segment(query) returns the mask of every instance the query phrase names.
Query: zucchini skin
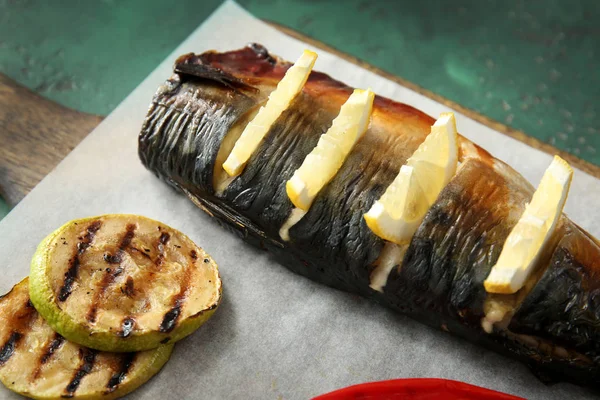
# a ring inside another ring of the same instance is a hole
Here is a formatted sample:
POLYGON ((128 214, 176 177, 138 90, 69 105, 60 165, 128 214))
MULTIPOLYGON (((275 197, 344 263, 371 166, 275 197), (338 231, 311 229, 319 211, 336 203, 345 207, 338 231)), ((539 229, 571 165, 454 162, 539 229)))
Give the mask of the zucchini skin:
POLYGON ((434 119, 409 106, 376 96, 371 128, 351 154, 336 177, 320 193, 306 216, 290 230, 291 241, 281 241, 278 231, 292 209, 283 185, 328 127, 352 89, 322 73, 312 72, 303 92, 275 124, 241 176, 235 179, 222 194, 213 187, 213 172, 221 142, 234 125, 263 102, 291 64, 270 55, 264 47, 254 44, 243 49, 224 53, 187 54, 175 61, 175 74, 156 92, 139 136, 139 156, 145 167, 191 200, 221 224, 246 241, 273 254, 276 260, 292 271, 325 285, 364 296, 428 325, 524 362, 545 383, 565 381, 600 389, 600 350, 594 338, 600 337, 600 307, 596 307, 596 287, 600 286, 596 259, 600 260, 599 244, 564 216, 555 239, 556 250, 548 256, 547 267, 510 321, 509 327, 486 333, 481 326, 486 295, 482 282, 500 254, 501 247, 534 190, 530 184, 511 168, 460 136, 462 169, 435 202, 412 241, 401 268, 394 268, 382 293, 370 289, 369 278, 384 242, 367 228, 362 216, 393 179, 397 172, 430 131, 434 119), (578 304, 564 304, 574 290, 578 293, 578 304), (557 275, 562 277, 559 285, 551 285, 557 275), (555 350, 565 347, 567 356, 555 350), (593 311, 586 311, 593 302, 593 311))

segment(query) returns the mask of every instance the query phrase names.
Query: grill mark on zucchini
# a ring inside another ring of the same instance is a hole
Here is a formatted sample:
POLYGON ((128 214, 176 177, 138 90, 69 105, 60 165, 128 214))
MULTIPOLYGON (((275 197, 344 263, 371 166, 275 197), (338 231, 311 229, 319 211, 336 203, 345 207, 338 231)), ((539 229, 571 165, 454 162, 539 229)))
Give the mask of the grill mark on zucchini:
POLYGON ((135 294, 134 281, 132 277, 128 276, 126 279, 125 285, 121 288, 121 292, 128 297, 132 298, 135 294))
POLYGON ((103 259, 110 264, 119 264, 119 266, 113 270, 109 268, 106 269, 106 273, 103 278, 99 286, 95 292, 91 307, 87 316, 87 320, 91 323, 96 322, 97 312, 101 301, 107 289, 123 271, 123 267, 121 265, 126 250, 130 245, 135 234, 136 224, 128 224, 126 227, 126 231, 120 242, 118 251, 115 255, 105 254, 103 259))
MULTIPOLYGON (((155 262, 158 267, 159 265, 159 267, 163 264, 165 255, 164 254, 164 247, 168 242, 170 238, 170 234, 166 232, 162 232, 160 236, 157 244, 158 256, 155 262)), ((159 230, 161 229, 159 226, 159 230)))
POLYGON ((63 337, 57 333, 55 333, 53 338, 46 346, 42 355, 38 361, 38 365, 35 369, 32 375, 32 381, 38 378, 41 372, 42 366, 48 362, 53 356, 58 349, 62 346, 65 341, 63 337))
POLYGON ((8 340, 2 347, 0 350, 0 366, 6 363, 14 353, 15 349, 20 341, 24 335, 17 331, 13 331, 10 336, 8 340))
POLYGON ((107 263, 112 264, 119 264, 122 262, 125 251, 130 245, 135 233, 136 225, 134 224, 128 224, 126 227, 126 231, 119 245, 119 249, 115 255, 105 254, 104 259, 107 263))
POLYGON ((174 297, 173 306, 164 316, 159 328, 159 332, 166 333, 171 332, 176 326, 188 292, 191 279, 192 268, 195 268, 197 257, 195 250, 191 250, 191 260, 192 266, 185 269, 181 281, 179 293, 174 297))
POLYGON ((166 333, 170 332, 175 328, 176 324, 181 312, 181 308, 180 299, 177 297, 174 303, 174 307, 171 308, 164 316, 159 329, 161 333, 166 333))
POLYGON ((107 388, 104 394, 109 394, 115 391, 122 382, 123 382, 136 359, 137 353, 127 353, 121 356, 121 363, 118 371, 112 375, 107 384, 106 387, 107 388))
POLYGON ((149 254, 147 254, 147 252, 141 250, 135 247, 130 247, 131 250, 136 252, 142 256, 150 260, 151 260, 151 258, 149 254))
POLYGON ((19 344, 29 329, 31 323, 38 314, 28 297, 23 309, 19 309, 12 317, 5 322, 6 325, 12 327, 12 331, 7 341, 0 348, 0 366, 6 363, 11 357, 19 344))
POLYGON ((63 285, 60 289, 58 300, 62 302, 66 301, 72 291, 72 286, 78 275, 80 264, 79 256, 85 252, 94 239, 96 234, 102 225, 102 221, 96 220, 87 227, 87 232, 83 238, 77 243, 77 249, 70 262, 70 266, 64 276, 65 277, 63 285))
POLYGON ((163 232, 160 237, 159 240, 159 241, 162 245, 166 245, 168 242, 170 238, 170 234, 166 232, 163 232))
POLYGON ((84 377, 89 374, 92 370, 96 360, 96 356, 98 352, 94 350, 86 348, 81 348, 79 351, 79 356, 82 361, 79 368, 75 373, 72 379, 69 383, 65 389, 65 393, 60 397, 67 398, 72 398, 84 377))

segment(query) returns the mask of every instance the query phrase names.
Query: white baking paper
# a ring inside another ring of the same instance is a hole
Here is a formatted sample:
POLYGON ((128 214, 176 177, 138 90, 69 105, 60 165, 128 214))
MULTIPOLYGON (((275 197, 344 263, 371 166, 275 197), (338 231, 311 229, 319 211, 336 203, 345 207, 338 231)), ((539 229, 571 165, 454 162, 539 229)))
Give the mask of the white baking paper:
MULTIPOLYGON (((219 227, 184 197, 176 193, 144 169, 137 156, 137 136, 151 98, 159 84, 170 75, 173 61, 180 54, 215 49, 223 51, 239 48, 252 41, 262 43, 275 54, 293 61, 308 46, 283 34, 250 15, 233 2, 226 2, 186 40, 108 117, 0 223, 0 261, 3 277, 0 283, 0 292, 5 292, 28 274, 30 258, 41 238, 68 220, 105 213, 136 213, 160 220, 186 233, 213 256, 219 264, 224 284, 224 299, 216 314, 194 334, 177 345, 170 361, 158 375, 129 397, 138 399, 303 399, 353 384, 394 378, 435 377, 454 379, 533 399, 593 398, 590 392, 570 384, 560 384, 550 387, 539 382, 524 365, 408 319, 367 300, 320 285, 290 272, 275 262, 264 252, 251 247, 219 227)), ((550 156, 458 114, 457 119, 459 131, 510 164, 536 185, 551 160, 550 156)), ((320 50, 316 68, 356 87, 370 87, 377 93, 412 105, 434 116, 448 110, 445 106, 325 52, 320 50)), ((595 235, 600 237, 600 181, 576 170, 566 210, 572 219, 595 235)), ((16 398, 4 388, 0 388, 0 398, 16 398)))

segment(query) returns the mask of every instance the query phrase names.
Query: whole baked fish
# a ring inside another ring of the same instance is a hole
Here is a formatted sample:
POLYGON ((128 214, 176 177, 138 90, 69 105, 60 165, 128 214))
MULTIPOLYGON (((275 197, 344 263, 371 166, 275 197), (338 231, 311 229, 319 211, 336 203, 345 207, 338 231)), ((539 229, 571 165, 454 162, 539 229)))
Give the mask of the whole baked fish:
POLYGON ((596 240, 563 215, 534 271, 522 289, 512 295, 487 294, 483 282, 496 262, 506 239, 531 199, 534 189, 518 172, 460 136, 459 170, 430 209, 405 251, 399 254, 368 228, 363 216, 394 179, 398 171, 429 133, 434 119, 412 107, 376 95, 369 130, 355 146, 335 177, 321 190, 304 217, 289 225, 294 206, 286 195, 285 184, 329 127, 353 89, 320 72, 312 72, 302 91, 273 124, 241 175, 231 179, 221 167, 241 132, 266 101, 291 64, 272 55, 261 45, 252 44, 243 49, 222 53, 186 54, 176 61, 173 75, 155 93, 139 137, 139 155, 146 168, 188 196, 195 204, 248 241, 272 252, 282 264, 299 274, 333 287, 366 296, 416 319, 525 362, 537 376, 547 382, 563 380, 600 388, 600 246, 596 240), (286 229, 285 241, 281 234, 282 227, 286 229))

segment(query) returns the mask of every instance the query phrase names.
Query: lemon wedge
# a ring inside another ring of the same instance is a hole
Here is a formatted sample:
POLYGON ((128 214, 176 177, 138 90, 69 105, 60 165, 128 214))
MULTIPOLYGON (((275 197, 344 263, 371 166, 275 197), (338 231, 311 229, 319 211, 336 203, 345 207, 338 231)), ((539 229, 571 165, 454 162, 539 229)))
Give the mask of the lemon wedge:
POLYGON ((306 49, 294 65, 290 67, 275 89, 270 95, 265 105, 260 109, 255 117, 249 122, 236 142, 231 152, 225 162, 223 163, 223 167, 230 177, 240 175, 251 156, 258 147, 261 142, 279 116, 287 109, 292 101, 302 90, 311 72, 317 57, 316 53, 306 49))
POLYGON ((294 173, 292 177, 286 184, 286 190, 289 198, 296 207, 305 211, 308 210, 314 199, 321 189, 333 178, 356 143, 366 132, 370 119, 375 94, 370 89, 364 90, 356 89, 342 106, 338 115, 333 121, 331 126, 326 133, 321 136, 315 148, 307 155, 302 164, 294 173))
POLYGON ((573 173, 572 169, 566 161, 556 155, 546 171, 538 187, 520 219, 510 233, 506 240, 501 253, 496 264, 492 269, 484 284, 486 291, 490 293, 513 294, 523 287, 528 277, 534 268, 537 259, 543 252, 544 247, 553 232, 562 213, 568 194, 573 173))
POLYGON ((428 210, 435 201, 442 190, 448 183, 456 171, 458 160, 458 152, 456 123, 453 113, 443 113, 431 128, 431 132, 408 160, 406 165, 402 166, 397 176, 381 197, 364 216, 367 224, 372 231, 381 238, 397 244, 405 244, 409 242, 423 219, 428 210))

